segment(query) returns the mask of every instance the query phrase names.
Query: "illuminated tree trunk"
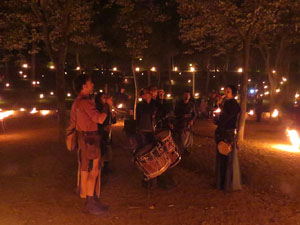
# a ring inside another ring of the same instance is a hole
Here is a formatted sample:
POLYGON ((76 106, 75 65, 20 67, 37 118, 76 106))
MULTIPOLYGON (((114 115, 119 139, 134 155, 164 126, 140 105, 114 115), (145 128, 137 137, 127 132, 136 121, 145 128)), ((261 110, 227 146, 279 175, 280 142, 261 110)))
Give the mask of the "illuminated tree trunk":
POLYGON ((238 123, 238 139, 239 141, 243 141, 244 137, 244 132, 246 119, 247 101, 247 94, 248 76, 249 68, 250 48, 250 41, 251 39, 249 37, 243 40, 243 62, 244 66, 243 70, 241 86, 241 100, 240 104, 241 108, 241 111, 238 123))
POLYGON ((136 109, 138 98, 138 88, 136 75, 133 60, 131 63, 131 67, 134 79, 135 92, 134 107, 134 120, 136 120, 136 109))

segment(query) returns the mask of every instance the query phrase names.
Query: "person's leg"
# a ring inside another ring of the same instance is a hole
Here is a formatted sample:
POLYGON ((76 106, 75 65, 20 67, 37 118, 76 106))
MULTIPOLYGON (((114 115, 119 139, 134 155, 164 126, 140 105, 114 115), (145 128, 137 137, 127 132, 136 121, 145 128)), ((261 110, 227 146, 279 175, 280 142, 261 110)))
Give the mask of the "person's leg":
POLYGON ((98 176, 99 172, 99 158, 93 160, 93 165, 92 170, 88 172, 88 174, 86 182, 87 192, 87 196, 94 196, 95 186, 96 180, 98 176))

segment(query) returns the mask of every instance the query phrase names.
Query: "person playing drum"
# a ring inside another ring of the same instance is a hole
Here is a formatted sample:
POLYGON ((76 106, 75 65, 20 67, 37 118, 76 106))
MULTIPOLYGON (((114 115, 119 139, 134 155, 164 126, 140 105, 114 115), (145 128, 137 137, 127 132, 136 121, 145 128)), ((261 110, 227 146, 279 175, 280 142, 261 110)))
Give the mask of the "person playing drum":
POLYGON ((191 151, 191 149, 193 145, 193 133, 192 128, 197 115, 194 103, 190 101, 191 97, 191 93, 189 91, 185 91, 184 95, 183 96, 183 100, 176 104, 175 111, 175 128, 174 126, 177 136, 177 142, 182 152, 182 154, 189 155, 191 151))

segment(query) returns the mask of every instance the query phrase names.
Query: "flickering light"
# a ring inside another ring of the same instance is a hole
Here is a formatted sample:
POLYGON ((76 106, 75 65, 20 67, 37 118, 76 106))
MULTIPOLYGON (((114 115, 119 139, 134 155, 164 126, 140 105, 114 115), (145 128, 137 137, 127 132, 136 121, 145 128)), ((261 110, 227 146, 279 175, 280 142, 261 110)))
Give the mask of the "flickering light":
POLYGON ((276 93, 279 93, 280 91, 280 89, 276 89, 276 93))
POLYGON ((191 67, 194 65, 191 63, 188 65, 191 67))
POLYGON ((224 87, 221 87, 220 90, 223 91, 224 91, 224 87))
POLYGON ((139 57, 139 61, 142 61, 144 59, 140 58, 139 57))
POLYGON ((123 104, 122 103, 118 105, 117 108, 119 108, 119 109, 123 107, 123 104))
POLYGON ((275 74, 276 72, 276 70, 272 70, 272 73, 275 74))
POLYGON ((36 81, 36 84, 40 84, 40 82, 38 81, 36 81))
POLYGON ((235 100, 238 100, 238 96, 235 96, 235 100))
POLYGON ((283 77, 282 78, 283 82, 286 82, 287 80, 287 78, 283 77))
POLYGON ((139 69, 141 68, 137 67, 136 66, 135 71, 139 72, 141 70, 139 69))
POLYGON ((251 82, 251 79, 248 79, 248 82, 251 82))
POLYGON ((67 93, 67 97, 71 97, 71 93, 67 93))
POLYGON ((157 69, 153 66, 150 70, 153 72, 157 71, 155 70, 157 69))
POLYGON ((195 97, 199 97, 199 93, 197 91, 195 94, 195 97))
POLYGON ((170 98, 171 96, 171 94, 169 93, 165 95, 167 96, 165 97, 170 98))
POLYGON ((20 108, 21 113, 22 112, 26 111, 25 108, 20 108))
POLYGON ((279 113, 280 112, 276 109, 275 109, 272 114, 271 116, 274 118, 278 117, 279 113))
POLYGON ((40 110, 41 115, 43 115, 44 116, 49 114, 50 112, 50 110, 40 110))
POLYGON ((25 63, 21 66, 24 68, 28 68, 28 64, 25 63))
POLYGON ((298 98, 300 96, 297 92, 295 95, 295 98, 298 98))
POLYGON ((300 139, 297 131, 295 130, 291 130, 287 129, 287 136, 289 136, 291 144, 292 144, 293 149, 299 151, 300 141, 300 139))
POLYGON ((142 98, 138 98, 138 101, 141 102, 142 100, 142 98))
POLYGON ((242 73, 243 72, 243 68, 238 68, 237 72, 242 73))
POLYGON ((5 84, 6 87, 10 87, 10 84, 8 83, 5 84))
POLYGON ((174 80, 170 80, 172 86, 173 84, 174 86, 175 81, 174 83, 174 80))
POLYGON ((191 80, 189 78, 188 83, 191 83, 191 80))
POLYGON ((27 77, 26 73, 25 75, 24 73, 23 78, 26 79, 27 77))
POLYGON ((113 71, 117 71, 117 67, 113 67, 113 71))
POLYGON ((127 83, 128 81, 127 77, 126 79, 125 77, 124 82, 127 83))
POLYGON ((195 72, 195 68, 191 66, 190 68, 190 72, 195 72))
POLYGON ((53 90, 52 92, 51 90, 50 95, 53 96, 54 94, 53 90))
POLYGON ((80 66, 77 66, 76 69, 78 71, 81 69, 80 66))
POLYGON ((181 72, 179 72, 179 75, 181 75, 181 72))
POLYGON ((0 120, 2 120, 14 114, 14 110, 10 110, 8 111, 0 112, 0 120))
POLYGON ((282 81, 280 82, 281 86, 284 82, 282 81))
POLYGON ((67 72, 65 72, 65 75, 67 75, 67 72))
POLYGON ((19 71, 19 74, 22 75, 23 73, 23 71, 19 71))
POLYGON ((40 99, 43 99, 44 98, 44 94, 42 93, 39 95, 40 99))
POLYGON ((32 85, 36 85, 36 81, 32 81, 32 85))
POLYGON ((52 70, 56 69, 55 68, 54 64, 53 66, 52 64, 49 68, 52 70))
POLYGON ((38 112, 35 107, 31 110, 30 114, 34 114, 38 112))
POLYGON ((173 70, 173 71, 177 72, 175 71, 178 71, 178 67, 175 66, 173 70))
POLYGON ((254 114, 254 111, 255 110, 251 109, 248 114, 251 116, 255 115, 254 114))
POLYGON ((269 95, 269 91, 268 91, 263 94, 265 95, 269 95))
POLYGON ((263 97, 263 94, 260 94, 260 97, 263 97))
POLYGON ((266 85, 265 84, 264 89, 267 89, 269 87, 266 85))
POLYGON ((98 91, 101 93, 104 91, 101 89, 98 91))

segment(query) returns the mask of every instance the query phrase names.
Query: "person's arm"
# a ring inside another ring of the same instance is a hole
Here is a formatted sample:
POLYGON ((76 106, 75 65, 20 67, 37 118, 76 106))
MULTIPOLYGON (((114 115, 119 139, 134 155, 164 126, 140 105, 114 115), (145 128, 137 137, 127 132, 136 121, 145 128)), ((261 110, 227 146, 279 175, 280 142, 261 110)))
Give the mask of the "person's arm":
POLYGON ((82 110, 89 116, 92 121, 96 123, 103 124, 107 116, 107 113, 104 109, 103 112, 99 112, 96 108, 94 102, 90 100, 85 100, 80 102, 80 106, 81 110, 82 110))

